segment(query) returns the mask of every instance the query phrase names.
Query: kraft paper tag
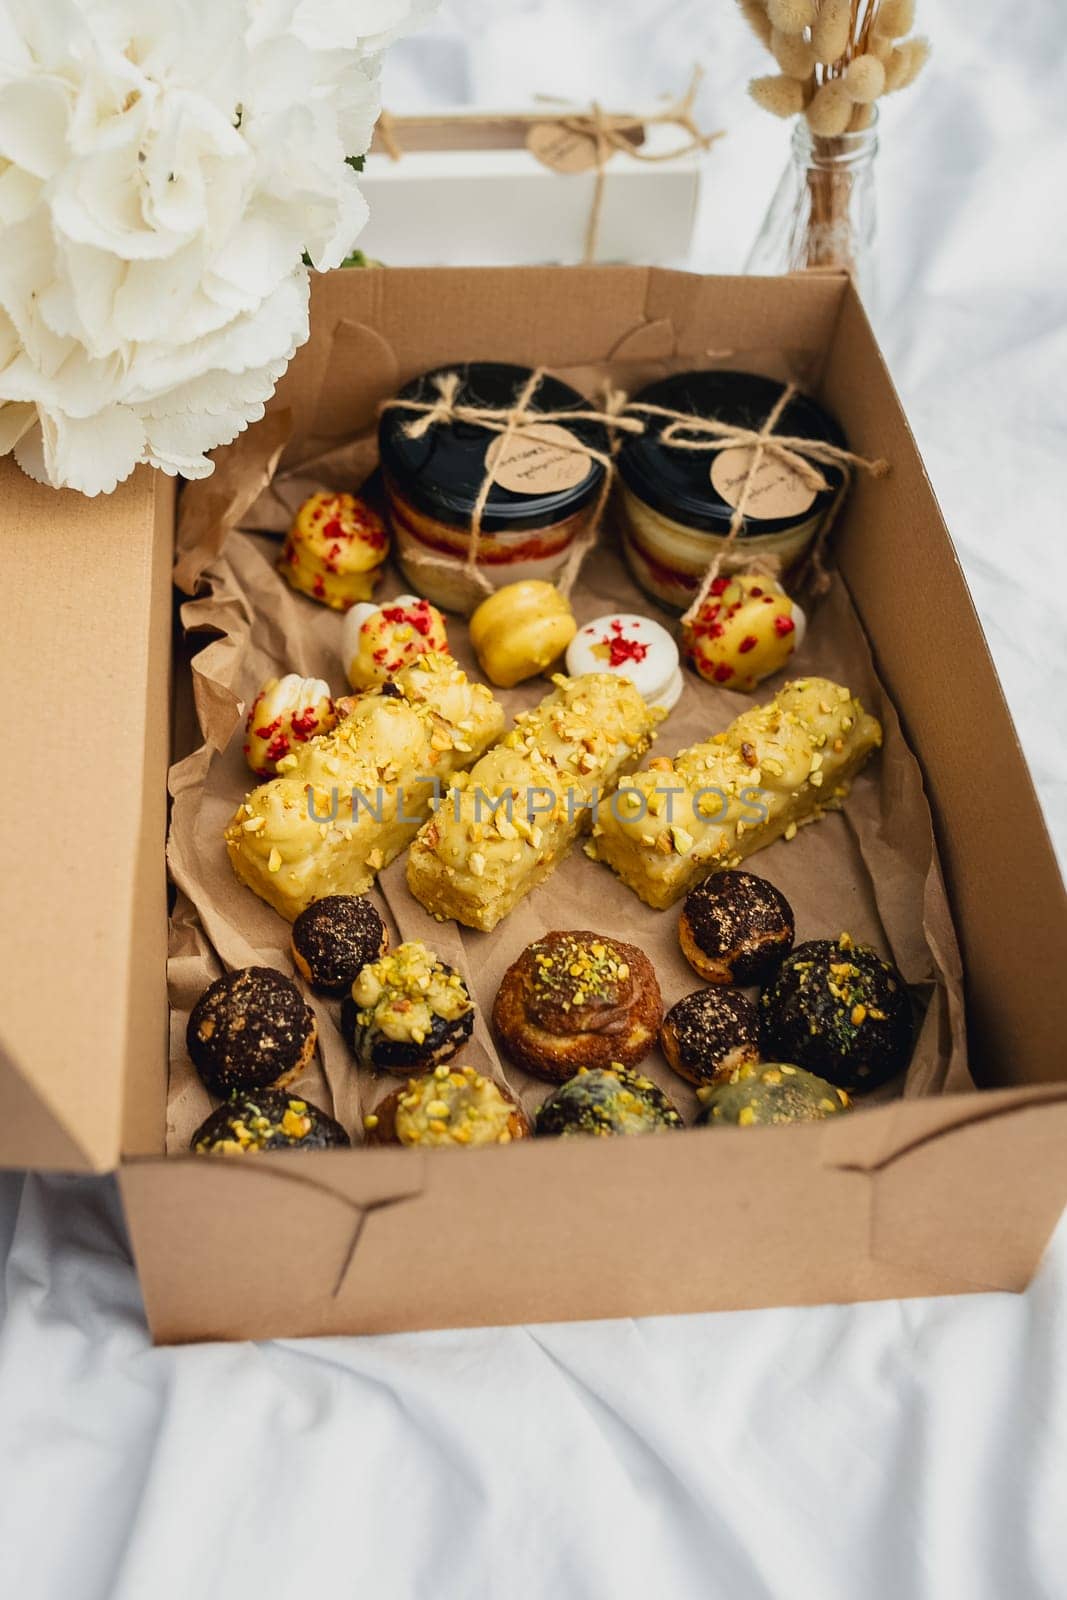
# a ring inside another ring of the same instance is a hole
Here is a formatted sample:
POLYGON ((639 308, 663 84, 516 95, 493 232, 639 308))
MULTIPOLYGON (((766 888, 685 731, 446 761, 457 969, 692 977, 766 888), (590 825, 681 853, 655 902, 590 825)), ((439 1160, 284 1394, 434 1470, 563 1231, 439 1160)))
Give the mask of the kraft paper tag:
POLYGON ((546 423, 519 430, 508 437, 501 436, 491 441, 486 454, 486 463, 495 483, 513 492, 531 495, 547 494, 574 488, 584 482, 591 470, 591 458, 584 450, 575 447, 577 443, 573 434, 558 424, 546 423))
POLYGON ((534 124, 527 134, 526 147, 541 163, 560 173, 573 174, 594 170, 597 165, 597 142, 592 136, 565 128, 557 123, 548 122, 534 124))
MULTIPOLYGON (((794 467, 787 462, 765 455, 756 470, 745 501, 746 514, 765 520, 800 517, 810 509, 816 499, 816 491, 794 467)), ((722 450, 714 456, 710 470, 711 482, 716 491, 727 504, 736 509, 752 462, 753 446, 745 445, 722 450)))

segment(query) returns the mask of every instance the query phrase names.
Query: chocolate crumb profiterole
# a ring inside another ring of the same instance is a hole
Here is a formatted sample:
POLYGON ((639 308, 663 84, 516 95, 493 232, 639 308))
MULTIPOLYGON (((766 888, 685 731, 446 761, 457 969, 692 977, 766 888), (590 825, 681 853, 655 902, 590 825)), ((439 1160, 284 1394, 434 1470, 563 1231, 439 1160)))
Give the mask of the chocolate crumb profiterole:
POLYGON ((642 1060, 654 1045, 663 1015, 662 1000, 654 969, 646 955, 637 947, 587 931, 552 931, 528 947, 505 973, 493 1005, 493 1022, 511 1058, 533 1074, 562 1083, 580 1067, 633 1066, 642 1060))
POLYGON ((731 1082, 699 1089, 697 1095, 704 1105, 696 1124, 710 1127, 768 1125, 819 1120, 849 1111, 852 1105, 848 1094, 825 1080, 792 1064, 768 1063, 743 1066, 731 1082))
POLYGON ((350 1146, 349 1137, 339 1123, 309 1102, 277 1090, 262 1090, 255 1093, 239 1095, 211 1113, 191 1137, 190 1148, 196 1154, 240 1155, 278 1149, 298 1149, 307 1150, 350 1146))
POLYGON ((414 1079, 385 1097, 363 1121, 367 1143, 454 1147, 504 1144, 529 1136, 530 1126, 526 1113, 507 1087, 477 1072, 473 1067, 440 1065, 430 1074, 414 1079))
POLYGON ((665 1056, 675 1072, 693 1084, 702 1085, 728 1081, 735 1072, 759 1060, 758 1030, 759 1022, 756 1005, 741 992, 723 986, 693 992, 675 1004, 666 1015, 661 1031, 661 1043, 665 1056))
POLYGON ((317 1034, 315 1016, 292 981, 272 968, 254 966, 228 973, 214 982, 202 995, 190 1014, 186 1036, 189 1055, 207 1089, 218 1097, 270 1087, 283 1088, 298 1078, 312 1060, 317 1034))
POLYGON ((679 940, 683 954, 700 977, 709 983, 744 986, 766 982, 792 947, 795 935, 794 913, 784 895, 773 884, 750 872, 724 869, 709 876, 686 896, 679 922, 679 940))
POLYGON ((362 1067, 405 1076, 413 1072, 425 1072, 453 1057, 468 1040, 473 1030, 474 1003, 460 974, 442 962, 420 941, 409 941, 362 969, 342 1003, 341 1031, 362 1067))
POLYGON ((322 993, 338 996, 348 991, 362 969, 385 954, 388 947, 388 932, 376 908, 364 897, 352 895, 332 895, 314 902, 297 917, 292 929, 291 951, 295 965, 305 980, 322 993))
POLYGON ((581 1068, 575 1076, 553 1092, 540 1108, 535 1119, 536 1136, 568 1137, 582 1135, 606 1137, 656 1133, 683 1126, 682 1118, 665 1094, 648 1078, 628 1071, 616 1062, 605 1068, 581 1068))
POLYGON ((858 945, 845 933, 837 940, 815 940, 800 944, 784 962, 774 983, 761 994, 760 1029, 764 1054, 792 1061, 828 1079, 834 1086, 863 1093, 884 1083, 906 1068, 914 1041, 910 998, 905 981, 898 969, 867 946, 858 945))

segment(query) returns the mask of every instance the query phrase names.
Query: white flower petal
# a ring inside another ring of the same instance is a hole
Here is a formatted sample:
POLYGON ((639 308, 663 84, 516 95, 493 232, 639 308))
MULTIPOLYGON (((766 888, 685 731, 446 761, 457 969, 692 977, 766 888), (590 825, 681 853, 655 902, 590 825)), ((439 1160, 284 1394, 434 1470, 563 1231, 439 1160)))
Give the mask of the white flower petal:
POLYGON ((305 234, 299 214, 281 204, 263 199, 252 205, 225 245, 214 257, 211 263, 209 277, 213 284, 217 280, 239 291, 245 304, 257 303, 271 293, 291 270, 294 259, 298 258, 304 246, 305 234))
POLYGON ((347 175, 340 180, 336 207, 319 206, 309 212, 307 235, 307 248, 313 265, 319 270, 327 270, 338 266, 353 249, 357 238, 369 215, 368 204, 359 188, 356 174, 346 165, 341 171, 347 175))
POLYGON ((189 303, 199 286, 203 270, 203 248, 199 241, 194 241, 165 260, 127 262, 120 284, 115 289, 112 310, 114 330, 118 340, 153 342, 166 328, 185 328, 185 319, 189 303))
POLYGON ((381 47, 430 12, 435 0, 0 0, 0 427, 0 447, 41 480, 96 493, 108 490, 142 461, 195 478, 211 472, 210 451, 258 419, 294 352, 307 337, 309 284, 304 254, 320 269, 338 264, 350 250, 368 211, 347 157, 366 150, 377 113, 381 47))
POLYGON ((49 179, 65 159, 67 148, 67 132, 70 116, 69 92, 61 82, 46 78, 32 78, 0 85, 0 157, 43 181, 49 179))
POLYGON ((19 441, 36 422, 38 413, 35 405, 25 403, 0 404, 0 454, 8 454, 19 441))
POLYGON ((0 174, 0 225, 9 226, 26 218, 40 202, 43 186, 40 180, 24 169, 11 165, 0 174))
POLYGON ((15 457, 21 467, 32 476, 55 487, 70 487, 90 496, 110 492, 129 475, 142 458, 145 442, 145 430, 138 416, 126 407, 111 406, 86 419, 72 419, 59 412, 40 412, 40 427, 25 435, 15 448, 15 457))

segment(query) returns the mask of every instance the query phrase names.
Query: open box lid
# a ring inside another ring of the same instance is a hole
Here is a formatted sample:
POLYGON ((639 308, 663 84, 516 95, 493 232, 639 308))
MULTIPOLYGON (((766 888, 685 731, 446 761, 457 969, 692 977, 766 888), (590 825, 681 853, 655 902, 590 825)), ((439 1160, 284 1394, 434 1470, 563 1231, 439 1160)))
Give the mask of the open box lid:
POLYGON ((168 598, 171 537, 153 537, 171 517, 171 485, 144 468, 111 495, 94 499, 37 485, 6 458, 0 461, 5 578, 0 660, 8 714, 7 781, 0 792, 0 873, 5 905, 4 955, 0 965, 0 1166, 104 1171, 117 1165, 123 1142, 128 1061, 158 1073, 164 1061, 165 930, 150 924, 165 922, 164 847, 171 607, 168 598))

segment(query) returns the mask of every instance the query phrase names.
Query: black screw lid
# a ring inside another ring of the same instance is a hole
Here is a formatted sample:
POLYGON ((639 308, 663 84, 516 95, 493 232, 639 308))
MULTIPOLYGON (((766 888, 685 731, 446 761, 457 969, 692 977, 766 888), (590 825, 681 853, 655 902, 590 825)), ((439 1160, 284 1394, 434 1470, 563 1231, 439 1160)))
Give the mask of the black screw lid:
MULTIPOLYGON (((645 434, 625 436, 617 461, 620 478, 633 493, 654 509, 687 526, 725 536, 735 509, 717 491, 711 480, 712 452, 678 450, 660 444, 660 437, 668 422, 650 417, 645 434)), ((761 429, 785 388, 775 380, 739 371, 708 370, 683 372, 655 382, 632 397, 632 403, 642 402, 755 430, 761 429)), ((847 441, 837 421, 806 395, 796 394, 785 409, 775 432, 823 441, 844 448, 847 441)), ((842 481, 841 469, 818 464, 830 487, 818 493, 803 517, 758 518, 746 512, 741 537, 782 532, 826 511, 842 481)))
MULTIPOLYGON (((437 423, 418 439, 407 436, 403 427, 419 414, 393 408, 383 412, 378 429, 381 463, 403 497, 432 518, 457 527, 468 527, 486 468, 486 451, 497 435, 487 428, 468 422, 437 423)), ((603 464, 591 459, 589 472, 577 486, 526 495, 493 482, 481 523, 485 532, 504 532, 543 528, 566 519, 595 500, 603 484, 603 464)), ((493 362, 451 363, 410 381, 396 397, 431 403, 437 396, 433 378, 451 372, 460 373, 459 404, 505 409, 513 404, 532 373, 528 367, 493 362)), ((529 404, 530 413, 566 410, 590 411, 598 408, 566 382, 545 373, 529 404)), ((606 429, 598 423, 578 421, 565 426, 577 439, 603 454, 610 446, 606 429)))

